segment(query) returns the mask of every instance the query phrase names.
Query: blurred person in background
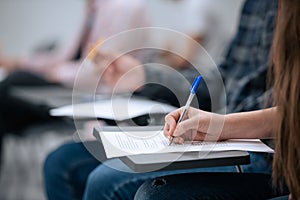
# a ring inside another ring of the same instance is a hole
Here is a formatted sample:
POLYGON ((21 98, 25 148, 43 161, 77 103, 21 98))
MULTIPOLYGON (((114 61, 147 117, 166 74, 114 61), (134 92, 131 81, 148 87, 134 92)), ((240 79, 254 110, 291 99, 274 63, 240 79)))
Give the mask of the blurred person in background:
MULTIPOLYGON (((186 34, 202 44, 214 61, 218 63, 234 31, 239 5, 236 0, 231 0, 225 5, 221 8, 220 3, 212 3, 205 0, 197 1, 193 0, 171 1, 159 1, 151 3, 141 0, 132 0, 126 3, 120 0, 106 1, 108 0, 88 0, 85 23, 77 39, 72 45, 64 48, 58 52, 17 59, 9 59, 4 57, 0 57, 0 66, 3 66, 12 73, 0 84, 1 94, 0 109, 1 113, 0 120, 1 124, 0 129, 0 133, 18 131, 31 124, 37 122, 51 120, 48 114, 50 108, 46 105, 36 105, 24 100, 11 96, 10 92, 11 86, 36 86, 61 85, 72 88, 75 80, 76 74, 84 58, 86 58, 91 49, 100 41, 126 30, 152 25, 165 28, 169 28, 180 32, 186 34), (168 15, 165 14, 168 7, 174 10, 168 15), (226 12, 225 6, 227 9, 233 6, 234 8, 232 12, 226 12), (175 16, 178 12, 181 12, 182 20, 175 16), (20 114, 19 110, 25 111, 20 114), (227 27, 222 24, 229 24, 227 27), (23 113, 28 113, 25 117, 23 113)), ((158 62, 176 68, 189 68, 193 67, 185 60, 171 52, 176 49, 183 49, 182 54, 188 58, 197 53, 188 43, 190 41, 180 41, 175 38, 170 38, 166 41, 166 36, 146 36, 142 37, 136 37, 134 42, 139 43, 138 39, 143 40, 151 38, 153 42, 158 41, 164 43, 165 50, 150 56, 139 54, 134 54, 136 58, 142 62, 147 57, 151 57, 151 61, 158 62)), ((179 106, 177 102, 173 100, 173 95, 168 92, 161 92, 166 90, 160 86, 155 86, 145 86, 145 88, 140 94, 149 98, 168 102, 174 105, 179 106)), ((209 96, 205 84, 202 87, 203 92, 202 97, 201 108, 205 110, 210 110, 211 105, 209 96)), ((182 73, 187 75, 187 79, 191 82, 196 74, 196 70, 192 69, 188 69, 182 73)), ((202 55, 197 58, 203 66, 210 67, 211 63, 205 62, 210 58, 206 55, 202 55)), ((156 73, 152 72, 146 72, 146 75, 155 80, 156 73)), ((214 88, 215 95, 220 91, 214 88)), ((85 77, 82 82, 89 82, 85 77)), ((116 45, 113 50, 119 50, 116 45)), ((127 43, 118 45, 130 45, 127 43)), ((175 77, 173 82, 177 82, 175 77)), ((178 88, 178 84, 173 88, 178 88)))
MULTIPOLYGON (((87 56, 94 45, 103 40, 120 32, 135 28, 148 26, 147 19, 143 10, 143 5, 142 0, 131 0, 129 4, 122 0, 88 0, 86 3, 85 19, 83 25, 76 38, 72 43, 52 52, 34 55, 29 57, 21 58, 11 58, 0 56, 0 65, 9 72, 8 76, 0 83, 0 144, 4 134, 9 133, 19 134, 27 127, 38 124, 51 122, 60 120, 49 115, 50 106, 44 104, 38 104, 16 96, 11 93, 14 86, 36 86, 41 87, 46 86, 73 87, 77 71, 80 67, 82 62, 87 56)), ((1 144, 0 146, 0 155, 1 153, 1 144)), ((140 60, 140 57, 135 58, 140 60)))
POLYGON ((3 80, 0 84, 0 135, 6 132, 12 132, 21 130, 29 125, 43 121, 52 120, 48 113, 50 108, 46 105, 37 105, 30 102, 11 95, 11 88, 14 86, 49 86, 54 85, 58 86, 73 87, 76 74, 83 60, 97 42, 120 32, 134 28, 147 26, 148 22, 144 15, 141 0, 132 0, 130 5, 120 0, 115 0, 111 1, 105 0, 87 0, 86 18, 85 23, 76 41, 71 45, 61 49, 61 51, 26 58, 16 59, 0 58, 0 65, 7 69, 10 73, 7 78, 3 80), (118 13, 117 17, 112 17, 113 13, 118 13))
MULTIPOLYGON (((37 105, 26 100, 10 95, 11 87, 16 86, 41 86, 56 85, 68 87, 72 87, 78 70, 83 60, 94 46, 98 43, 120 32, 134 28, 149 26, 152 22, 152 17, 156 16, 155 6, 146 9, 146 3, 142 0, 131 0, 130 3, 119 0, 108 1, 106 0, 89 0, 87 3, 87 14, 84 25, 76 40, 72 45, 64 48, 60 51, 26 58, 12 59, 0 57, 0 65, 5 67, 11 73, 5 80, 0 83, 1 96, 0 101, 0 134, 8 132, 18 132, 30 125, 37 123, 46 122, 54 119, 49 114, 50 107, 47 105, 37 105)), ((230 23, 229 27, 221 26, 225 17, 217 15, 223 12, 224 9, 219 9, 219 13, 213 10, 214 6, 205 1, 199 4, 192 0, 183 0, 182 3, 178 3, 177 7, 173 13, 176 13, 176 9, 180 8, 184 22, 171 25, 168 25, 172 18, 160 13, 161 19, 164 23, 157 26, 171 28, 189 35, 202 44, 210 44, 206 41, 222 41, 218 44, 225 49, 225 45, 224 41, 230 39, 229 34, 224 34, 224 40, 217 40, 221 37, 215 35, 213 40, 212 34, 208 27, 211 25, 216 29, 222 27, 222 31, 216 30, 215 32, 232 33, 235 22, 230 23), (204 13, 204 9, 209 17, 199 16, 195 13, 204 13), (199 23, 193 23, 193 17, 201 19, 199 23), (201 12, 194 9, 195 7, 202 8, 201 12), (183 28, 182 24, 190 24, 183 28), (206 24, 203 22, 207 20, 206 24)), ((179 107, 178 101, 168 89, 173 88, 176 93, 182 94, 187 92, 182 87, 180 79, 173 74, 167 73, 159 79, 160 69, 155 69, 151 67, 146 69, 145 75, 151 80, 161 83, 161 85, 146 85, 142 90, 137 92, 137 94, 156 100, 160 100, 179 107)), ((172 41, 168 40, 164 46, 167 51, 160 52, 150 56, 146 53, 134 54, 135 58, 143 62, 145 58, 150 57, 152 61, 162 63, 172 67, 182 69, 181 73, 191 83, 198 72, 185 61, 171 53, 165 53, 168 51, 172 52, 175 48, 187 50, 189 55, 192 51, 186 41, 172 41), (180 46, 169 48, 170 44, 180 43, 180 46)), ((200 105, 203 110, 211 110, 211 102, 209 93, 205 84, 202 84, 202 92, 200 105)), ((225 18, 234 20, 238 12, 238 3, 233 11, 225 18)), ((136 37, 134 41, 136 43, 140 40, 148 39, 153 36, 147 35, 143 37, 136 37)), ((118 51, 118 46, 127 45, 133 40, 126 43, 118 44, 113 48, 118 51)), ((213 58, 218 60, 221 54, 213 58)), ((205 56, 202 56, 201 62, 205 60, 205 56)), ((83 82, 90 81, 85 78, 83 82)), ((160 12, 165 13, 164 8, 160 12)), ((153 21, 160 21, 154 18, 153 21)), ((237 0, 230 0, 234 2, 237 0)), ((153 41, 157 39, 154 37, 153 41)))
MULTIPOLYGON (((241 7, 243 0, 230 0, 225 3, 220 0, 213 1, 201 0, 152 0, 145 3, 153 26, 173 30, 186 35, 196 41, 207 51, 211 58, 218 66, 223 58, 229 43, 235 34, 241 7)), ((175 68, 182 68, 190 66, 189 60, 197 59, 202 67, 210 67, 211 63, 208 56, 206 56, 205 52, 198 52, 193 46, 190 39, 180 40, 175 34, 171 35, 166 32, 165 34, 155 34, 154 36, 156 43, 162 43, 164 49, 159 56, 160 63, 169 65, 175 68), (177 52, 179 51, 181 55, 176 55, 171 52, 177 52), (183 59, 184 57, 189 59, 183 59)))

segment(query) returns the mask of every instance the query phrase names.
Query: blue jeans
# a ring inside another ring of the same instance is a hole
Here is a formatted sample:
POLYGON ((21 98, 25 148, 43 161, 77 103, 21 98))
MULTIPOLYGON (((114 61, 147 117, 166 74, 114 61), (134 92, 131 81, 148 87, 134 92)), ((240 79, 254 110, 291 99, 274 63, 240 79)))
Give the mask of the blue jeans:
POLYGON ((162 200, 181 199, 189 200, 190 199, 218 200, 237 199, 250 200, 265 199, 265 200, 283 195, 287 195, 289 193, 286 188, 282 191, 274 189, 272 185, 272 179, 270 174, 254 173, 228 173, 218 172, 214 173, 210 172, 202 173, 179 174, 161 177, 145 182, 138 190, 135 196, 135 200, 154 200, 158 199, 162 200))
POLYGON ((84 191, 87 178, 91 171, 97 167, 101 163, 91 155, 81 143, 70 143, 62 146, 50 154, 47 158, 44 164, 44 178, 45 184, 46 194, 49 200, 53 199, 54 200, 64 199, 65 200, 82 199, 84 191))
MULTIPOLYGON (((73 143, 64 145, 49 155, 45 163, 44 171, 45 179, 46 191, 49 199, 66 199, 81 199, 84 191, 84 199, 133 199, 137 190, 145 181, 156 177, 181 173, 202 172, 235 172, 236 170, 234 166, 208 168, 203 168, 184 170, 163 171, 159 172, 139 173, 134 173, 124 164, 118 159, 109 160, 102 164, 88 152, 83 144, 79 143, 73 143), (107 166, 113 166, 119 170, 113 168, 107 166)), ((259 154, 251 154, 251 165, 242 166, 246 172, 261 172, 270 173, 272 165, 268 162, 259 154)), ((99 145, 98 142, 89 142, 88 145, 95 146, 99 145)), ((104 152, 98 152, 100 157, 104 156, 104 152)))

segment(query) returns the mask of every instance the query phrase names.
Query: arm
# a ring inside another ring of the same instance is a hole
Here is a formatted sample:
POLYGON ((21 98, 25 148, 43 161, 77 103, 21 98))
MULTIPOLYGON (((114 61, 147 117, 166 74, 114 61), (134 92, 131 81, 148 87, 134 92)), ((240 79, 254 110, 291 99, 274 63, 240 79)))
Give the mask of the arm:
POLYGON ((167 88, 173 92, 179 99, 182 105, 184 101, 189 94, 189 90, 185 89, 190 87, 190 83, 194 80, 195 76, 200 73, 194 68, 177 71, 169 67, 165 67, 157 63, 143 64, 138 60, 129 55, 124 55, 112 52, 99 51, 95 59, 96 67, 95 72, 98 77, 101 76, 100 82, 103 82, 104 84, 117 91, 124 92, 132 92, 136 90, 143 91, 148 89, 143 84, 151 83, 158 84, 167 88))
POLYGON ((194 36, 190 35, 191 38, 185 40, 185 45, 181 48, 180 52, 180 56, 174 53, 173 52, 172 47, 172 43, 175 41, 167 41, 166 47, 164 47, 168 50, 161 54, 160 62, 163 64, 167 65, 176 69, 180 69, 189 68, 190 66, 189 61, 195 58, 198 48, 195 44, 195 42, 200 43, 198 44, 202 45, 204 37, 199 34, 194 36))
POLYGON ((174 142, 181 143, 185 140, 217 140, 236 139, 238 138, 243 139, 260 138, 262 139, 274 137, 274 129, 276 125, 276 107, 267 109, 249 112, 239 113, 224 115, 216 114, 207 112, 193 108, 189 108, 185 120, 178 124, 177 122, 183 109, 179 109, 171 113, 166 116, 166 123, 164 131, 165 136, 170 136, 173 132, 173 136, 175 136, 174 142))
POLYGON ((225 121, 224 128, 222 132, 222 138, 226 139, 233 138, 252 138, 269 139, 275 137, 274 131, 275 133, 276 119, 277 112, 275 107, 271 108, 255 111, 229 114, 225 116, 225 121))

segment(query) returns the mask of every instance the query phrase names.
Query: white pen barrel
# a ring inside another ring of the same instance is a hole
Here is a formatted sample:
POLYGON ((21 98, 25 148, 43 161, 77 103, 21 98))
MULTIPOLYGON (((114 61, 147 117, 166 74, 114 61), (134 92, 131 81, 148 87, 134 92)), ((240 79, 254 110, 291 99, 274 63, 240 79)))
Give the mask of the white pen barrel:
POLYGON ((189 97, 185 106, 184 107, 183 112, 182 112, 180 117, 178 121, 179 124, 183 119, 187 111, 187 110, 191 103, 195 95, 194 93, 190 93, 189 97))

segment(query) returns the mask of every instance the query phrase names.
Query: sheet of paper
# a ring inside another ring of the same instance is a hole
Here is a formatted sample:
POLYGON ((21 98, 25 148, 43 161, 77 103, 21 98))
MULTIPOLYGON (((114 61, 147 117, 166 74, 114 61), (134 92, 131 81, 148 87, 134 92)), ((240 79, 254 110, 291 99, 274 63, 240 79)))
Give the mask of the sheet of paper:
POLYGON ((120 121, 136 117, 147 114, 156 114, 163 113, 161 114, 169 113, 177 108, 169 105, 154 101, 144 99, 134 98, 117 98, 115 99, 109 99, 101 100, 94 102, 78 104, 71 105, 53 109, 49 112, 51 116, 65 116, 81 118, 100 118, 107 119, 116 120, 120 121))
POLYGON ((169 146, 169 140, 165 138, 162 131, 133 132, 123 132, 100 132, 100 136, 106 153, 107 158, 120 157, 129 155, 144 154, 162 153, 175 152, 184 152, 201 151, 205 152, 216 151, 242 150, 247 151, 260 152, 264 152, 273 153, 274 151, 258 139, 235 139, 219 142, 188 142, 184 144, 173 144, 169 146))

